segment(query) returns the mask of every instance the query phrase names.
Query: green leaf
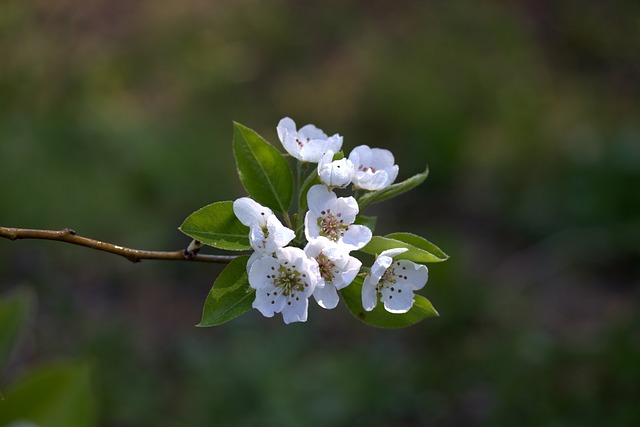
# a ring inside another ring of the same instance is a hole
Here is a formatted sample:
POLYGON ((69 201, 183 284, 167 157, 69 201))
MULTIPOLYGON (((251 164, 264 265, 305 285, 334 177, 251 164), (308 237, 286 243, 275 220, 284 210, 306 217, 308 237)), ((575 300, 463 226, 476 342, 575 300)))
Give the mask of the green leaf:
POLYGON ((450 257, 447 255, 435 245, 421 237, 410 233, 393 233, 384 237, 380 236, 374 236, 368 244, 360 250, 366 253, 374 255, 379 254, 385 250, 396 248, 407 248, 408 251, 393 257, 396 259, 405 259, 420 263, 441 262, 446 260, 450 257))
POLYGON ((34 304, 34 295, 28 289, 24 288, 16 291, 0 300, 0 374, 9 360, 12 350, 25 326, 28 317, 34 304))
POLYGON ((249 228, 241 223, 233 213, 233 201, 221 201, 206 206, 196 211, 187 217, 183 223, 179 228, 183 233, 203 243, 221 249, 239 251, 252 249, 249 242, 249 228))
POLYGON ((350 285, 340 291, 351 313, 357 318, 368 325, 383 328, 402 328, 410 326, 428 317, 440 316, 432 305, 429 300, 419 295, 414 295, 414 304, 408 312, 403 314, 396 314, 388 312, 384 309, 383 305, 380 301, 373 310, 368 312, 363 308, 361 299, 363 278, 358 276, 350 285))
POLYGON ((281 153, 254 131, 238 123, 234 123, 234 129, 233 146, 240 180, 250 196, 258 202, 276 211, 284 213, 288 212, 293 194, 293 177, 290 167, 281 153))
POLYGON ((356 220, 355 219, 354 224, 364 225, 368 227, 372 232, 374 231, 377 220, 377 216, 373 216, 357 215, 356 220))
POLYGON ((90 369, 86 364, 68 363, 42 367, 30 373, 8 390, 4 400, 0 400, 0 425, 4 426, 18 420, 31 422, 41 426, 54 427, 87 427, 96 425, 95 403, 90 380, 90 369))
POLYGON ((235 259, 230 263, 226 267, 217 278, 206 299, 204 307, 201 321, 197 326, 203 327, 220 325, 239 316, 252 308, 252 304, 255 292, 249 285, 246 267, 249 256, 242 256, 235 259))
POLYGON ((383 189, 366 193, 359 198, 358 202, 361 212, 369 206, 371 205, 402 194, 414 188, 424 182, 428 175, 429 170, 428 165, 424 172, 415 175, 402 182, 394 184, 383 189))

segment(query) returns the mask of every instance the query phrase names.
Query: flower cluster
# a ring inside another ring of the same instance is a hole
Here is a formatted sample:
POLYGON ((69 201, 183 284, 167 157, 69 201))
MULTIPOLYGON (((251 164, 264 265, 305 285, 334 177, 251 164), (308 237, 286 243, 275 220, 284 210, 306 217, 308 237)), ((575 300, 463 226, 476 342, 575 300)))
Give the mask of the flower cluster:
MULTIPOLYGON (((341 155, 343 137, 338 134, 330 136, 311 124, 298 129, 294 121, 288 117, 281 120, 277 127, 277 134, 285 150, 304 165, 318 163, 314 171, 320 184, 312 185, 306 191, 298 181, 299 196, 305 198, 308 211, 291 221, 286 215, 286 227, 272 210, 245 196, 233 201, 233 211, 240 222, 249 228, 249 242, 254 251, 247 263, 248 283, 256 292, 252 306, 268 317, 281 312, 285 323, 308 320, 308 301, 311 295, 322 308, 331 309, 337 306, 339 299, 338 291, 350 285, 362 269, 362 262, 350 254, 367 246, 372 238, 372 231, 368 226, 356 223, 360 208, 354 196, 340 197, 333 191, 337 188, 343 189, 351 185, 354 190, 377 191, 390 187, 398 176, 398 167, 390 150, 361 145, 353 149, 347 158, 341 155)), ((381 252, 364 279, 362 290, 362 305, 367 312, 373 310, 380 298, 386 310, 392 313, 407 313, 414 303, 414 291, 420 289, 426 284, 428 275, 426 266, 406 260, 393 261, 393 257, 407 251, 405 247, 381 252)))

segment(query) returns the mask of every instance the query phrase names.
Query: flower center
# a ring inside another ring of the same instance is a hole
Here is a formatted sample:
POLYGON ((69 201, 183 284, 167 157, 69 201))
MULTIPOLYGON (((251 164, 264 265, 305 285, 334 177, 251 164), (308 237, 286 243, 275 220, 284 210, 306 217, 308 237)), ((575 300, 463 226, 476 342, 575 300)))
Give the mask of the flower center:
POLYGON ((392 292, 394 290, 391 286, 397 282, 395 275, 395 266, 392 265, 384 272, 381 278, 376 287, 377 292, 380 293, 381 290, 386 287, 391 287, 392 292))
POLYGON ((302 280, 307 276, 290 267, 287 267, 281 264, 277 271, 277 274, 272 275, 273 280, 276 287, 280 288, 284 296, 288 296, 294 292, 302 292, 306 286, 309 286, 302 280))
POLYGON ((301 148, 303 147, 305 143, 310 141, 310 138, 306 138, 306 141, 296 137, 295 140, 298 146, 301 148))
POLYGON ((373 166, 369 167, 363 165, 359 165, 359 170, 365 172, 370 171, 375 174, 376 170, 373 166))
POLYGON ((318 218, 318 225, 320 228, 319 234, 332 240, 337 241, 340 237, 344 236, 344 231, 349 231, 349 226, 344 224, 344 220, 339 218, 343 215, 341 213, 333 214, 330 209, 321 212, 322 216, 318 218))
POLYGON ((324 279, 325 283, 332 283, 333 278, 334 274, 335 263, 330 260, 324 253, 320 253, 316 258, 317 263, 318 262, 320 274, 323 279, 324 279))

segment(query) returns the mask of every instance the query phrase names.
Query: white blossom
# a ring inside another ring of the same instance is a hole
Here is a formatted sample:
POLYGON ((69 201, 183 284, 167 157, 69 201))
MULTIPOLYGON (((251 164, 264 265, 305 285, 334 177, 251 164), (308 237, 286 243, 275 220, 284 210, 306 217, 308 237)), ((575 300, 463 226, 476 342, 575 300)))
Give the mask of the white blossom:
POLYGON ((284 322, 288 324, 292 322, 306 321, 308 314, 308 299, 315 290, 319 274, 317 263, 313 258, 309 258, 302 249, 290 247, 276 249, 276 257, 266 257, 258 259, 254 262, 249 272, 249 285, 256 290, 256 296, 252 306, 257 309, 266 317, 271 317, 276 313, 282 313, 284 322))
POLYGON ((349 285, 354 279, 358 273, 362 264, 357 258, 350 256, 348 252, 334 242, 324 237, 319 237, 309 241, 304 250, 308 257, 315 259, 318 265, 319 273, 318 282, 313 295, 320 306, 326 309, 331 309, 336 307, 339 299, 337 291, 349 285))
POLYGON ((288 117, 281 119, 277 126, 277 134, 286 151, 298 160, 309 162, 317 163, 327 150, 331 150, 337 153, 342 147, 343 137, 336 133, 330 137, 320 129, 311 124, 306 125, 298 130, 294 121, 288 117))
POLYGON ((362 302, 365 310, 370 311, 374 309, 377 304, 378 294, 386 310, 392 313, 405 313, 410 310, 414 302, 414 291, 423 288, 428 279, 428 267, 406 260, 393 261, 393 257, 409 250, 405 248, 397 248, 383 251, 377 258, 372 267, 370 273, 364 280, 362 290, 362 302))
POLYGON ((318 164, 318 175, 321 182, 331 187, 338 187, 343 188, 350 184, 355 174, 355 169, 353 164, 349 159, 345 158, 334 161, 333 157, 335 153, 331 150, 328 150, 321 158, 318 164))
POLYGON ((252 199, 247 197, 243 197, 234 201, 233 208, 236 217, 245 225, 250 227, 249 237, 250 243, 255 252, 250 257, 247 264, 247 271, 249 271, 253 262, 257 259, 267 256, 273 256, 277 249, 284 247, 292 241, 295 237, 295 232, 283 225, 270 209, 259 204, 252 199))
POLYGON ((395 163, 394 156, 389 150, 377 148, 371 148, 365 144, 352 149, 348 159, 353 163, 356 171, 353 180, 354 186, 367 190, 379 190, 387 187, 393 183, 397 177, 399 168, 395 163))
POLYGON ((337 197, 335 193, 323 185, 315 185, 310 188, 307 195, 309 210, 305 217, 305 234, 308 241, 321 236, 333 241, 342 246, 348 251, 360 249, 370 241, 372 236, 371 230, 367 226, 353 224, 359 211, 358 205, 354 197, 337 197))

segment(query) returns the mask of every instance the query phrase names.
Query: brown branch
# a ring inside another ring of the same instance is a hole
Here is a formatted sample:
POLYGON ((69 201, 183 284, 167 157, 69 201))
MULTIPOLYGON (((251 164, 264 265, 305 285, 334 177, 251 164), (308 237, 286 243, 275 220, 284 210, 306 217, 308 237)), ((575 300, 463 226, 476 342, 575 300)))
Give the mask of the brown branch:
POLYGON ((76 232, 72 229, 67 228, 62 230, 41 230, 4 227, 0 226, 0 236, 10 240, 25 239, 39 239, 59 241, 73 244, 111 253, 122 256, 133 262, 139 262, 144 259, 155 260, 170 260, 204 262, 217 263, 228 263, 237 257, 236 256, 214 255, 205 255, 197 253, 201 244, 196 241, 192 242, 187 249, 175 251, 147 251, 128 248, 76 235, 76 232))

